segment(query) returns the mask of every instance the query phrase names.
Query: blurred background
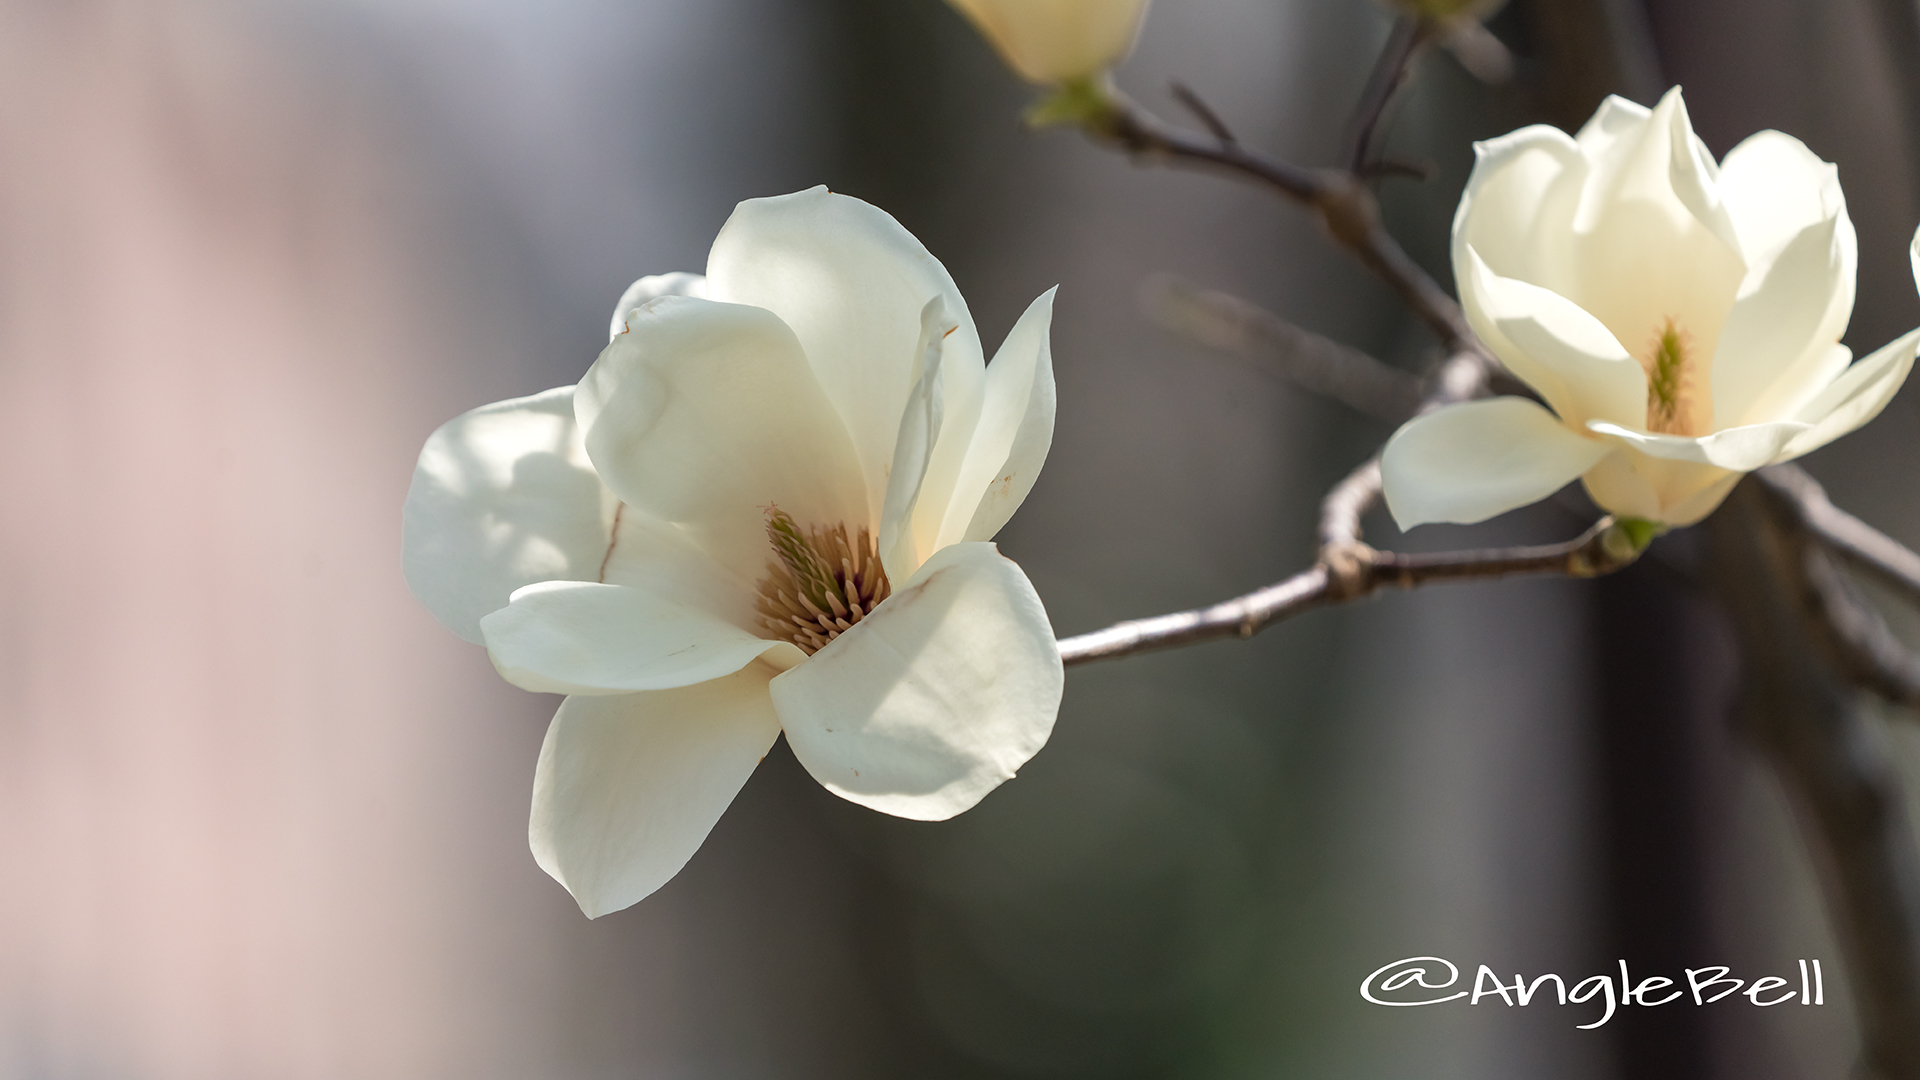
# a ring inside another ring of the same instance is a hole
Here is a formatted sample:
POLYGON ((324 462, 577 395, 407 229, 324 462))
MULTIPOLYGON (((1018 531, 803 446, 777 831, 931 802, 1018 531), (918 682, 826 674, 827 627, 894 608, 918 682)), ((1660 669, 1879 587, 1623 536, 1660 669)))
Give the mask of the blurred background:
MULTIPOLYGON (((1304 617, 1258 637, 1073 670, 1052 745, 978 809, 946 824, 900 822, 835 799, 777 746, 685 872, 640 906, 590 923, 528 855, 524 827, 535 754, 556 699, 516 691, 412 601, 398 572, 399 511, 420 442, 461 410, 574 381, 598 353, 613 300, 637 275, 695 269, 736 201, 826 183, 896 214, 954 273, 990 346, 1039 291, 1061 285, 1053 339, 1061 412, 1048 469, 1000 544, 1030 572, 1061 634, 1238 594, 1308 563, 1317 496, 1389 433, 1263 370, 1159 331, 1135 301, 1141 280, 1167 270, 1412 368, 1431 361, 1431 340, 1299 210, 1216 178, 1139 169, 1069 133, 1020 130, 1027 93, 939 0, 0 0, 0 1077, 10 1080, 973 1078, 1834 1078, 1856 1052, 1842 965, 1784 800, 1726 719, 1738 662, 1684 533, 1617 578, 1447 587, 1304 617), (1827 1006, 1631 1009, 1594 1032, 1576 1007, 1379 1009, 1356 992, 1376 966, 1424 953, 1509 974, 1667 973, 1717 963, 1749 977, 1824 958, 1827 1006)), ((1920 59, 1908 0, 1515 0, 1491 24, 1521 60, 1513 85, 1482 87, 1444 54, 1427 57, 1390 119, 1389 152, 1437 165, 1432 181, 1386 184, 1393 229, 1445 281, 1445 232, 1477 139, 1540 120, 1576 127, 1610 90, 1647 102, 1677 81, 1715 154, 1766 126, 1791 132, 1838 165, 1861 240, 1860 298, 1847 342, 1862 353, 1920 321, 1905 251, 1915 223, 1920 59)), ((1250 141, 1303 164, 1330 161, 1391 15, 1370 0, 1159 0, 1120 84, 1164 113, 1169 79, 1187 80, 1250 141)), ((1920 399, 1910 387, 1878 422, 1808 462, 1841 504, 1907 541, 1920 541, 1920 399)), ((1589 520, 1576 497, 1471 529, 1371 530, 1382 546, 1448 547, 1571 537, 1589 520)), ((1898 718, 1889 729, 1920 781, 1920 739, 1898 718)))

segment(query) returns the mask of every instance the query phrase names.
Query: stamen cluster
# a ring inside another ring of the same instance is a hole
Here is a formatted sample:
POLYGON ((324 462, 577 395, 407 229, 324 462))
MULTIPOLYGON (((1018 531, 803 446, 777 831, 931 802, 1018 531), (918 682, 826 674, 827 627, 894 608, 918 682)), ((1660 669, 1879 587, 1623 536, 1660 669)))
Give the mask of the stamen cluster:
POLYGON ((1691 342, 1686 331, 1670 315, 1656 335, 1650 359, 1646 364, 1648 375, 1648 390, 1646 428, 1649 432, 1692 436, 1688 413, 1692 388, 1689 360, 1691 342))
POLYGON ((767 577, 761 582, 756 606, 763 626, 777 638, 791 641, 810 655, 845 632, 890 595, 890 586, 869 529, 863 527, 851 536, 844 523, 830 528, 816 525, 803 532, 790 515, 774 507, 767 512, 766 531, 776 558, 769 561, 767 577))

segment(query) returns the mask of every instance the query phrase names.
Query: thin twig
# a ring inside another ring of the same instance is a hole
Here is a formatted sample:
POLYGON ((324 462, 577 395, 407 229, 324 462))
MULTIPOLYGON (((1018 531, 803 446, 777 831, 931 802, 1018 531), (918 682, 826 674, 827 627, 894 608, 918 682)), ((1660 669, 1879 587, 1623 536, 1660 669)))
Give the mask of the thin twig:
POLYGON ((1368 178, 1402 178, 1424 181, 1431 179, 1438 169, 1434 162, 1424 160, 1412 161, 1396 159, 1379 158, 1363 164, 1357 171, 1358 175, 1368 178))
POLYGON ((1530 574, 1593 577, 1630 565, 1638 553, 1609 519, 1604 519, 1580 537, 1562 544, 1429 554, 1404 554, 1366 550, 1361 567, 1350 582, 1342 582, 1324 563, 1270 586, 1209 607, 1121 623, 1058 642, 1063 663, 1074 665, 1225 637, 1249 637, 1272 624, 1311 609, 1356 600, 1390 585, 1408 589, 1440 581, 1480 580, 1530 574))
POLYGON ((1224 146, 1237 146, 1239 141, 1230 128, 1212 107, 1194 90, 1182 82, 1176 81, 1169 86, 1172 96, 1184 107, 1224 146))
POLYGON ((1832 504, 1818 482, 1798 466, 1789 464, 1768 467, 1753 475, 1784 500, 1799 526, 1844 560, 1912 600, 1920 603, 1920 555, 1832 504))
POLYGON ((1369 157, 1375 131, 1394 95, 1405 82, 1413 59, 1432 32, 1432 24, 1417 15, 1405 14, 1397 20, 1370 76, 1350 122, 1348 141, 1343 159, 1350 172, 1363 173, 1369 157))
POLYGON ((1377 201, 1363 179, 1346 170, 1308 170, 1232 144, 1216 144, 1171 127, 1115 92, 1110 110, 1099 123, 1088 126, 1089 133, 1127 150, 1137 161, 1214 170, 1265 186, 1316 211, 1333 236, 1387 283, 1440 339, 1448 352, 1473 351, 1490 365, 1494 362, 1475 337, 1458 305, 1398 244, 1381 224, 1377 201))
POLYGON ((1244 300, 1221 292, 1200 290, 1169 275, 1155 275, 1142 284, 1141 301, 1149 316, 1163 327, 1216 349, 1262 363, 1306 390, 1337 401, 1365 415, 1398 425, 1413 414, 1422 401, 1422 380, 1351 347, 1305 329, 1244 300))

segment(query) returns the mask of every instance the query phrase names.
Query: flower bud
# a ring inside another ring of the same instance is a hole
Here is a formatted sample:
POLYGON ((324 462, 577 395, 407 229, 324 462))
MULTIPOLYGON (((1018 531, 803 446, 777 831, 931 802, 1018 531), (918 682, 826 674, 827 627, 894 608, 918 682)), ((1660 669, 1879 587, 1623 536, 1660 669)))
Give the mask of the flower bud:
POLYGON ((1122 61, 1132 50, 1148 0, 948 0, 972 22, 1019 75, 1033 84, 1050 85, 1093 77, 1122 61))
POLYGON ((1393 6, 1441 23, 1449 23, 1464 19, 1480 20, 1490 15, 1503 4, 1505 0, 1391 0, 1393 6))

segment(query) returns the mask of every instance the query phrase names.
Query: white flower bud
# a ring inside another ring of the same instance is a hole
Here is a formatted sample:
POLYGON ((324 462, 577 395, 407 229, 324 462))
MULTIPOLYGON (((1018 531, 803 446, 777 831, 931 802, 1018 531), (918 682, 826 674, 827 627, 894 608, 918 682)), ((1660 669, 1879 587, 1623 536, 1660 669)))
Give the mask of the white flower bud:
POLYGON ((1131 52, 1149 0, 949 0, 953 5, 969 18, 1009 64, 1024 80, 1041 85, 1051 85, 1095 76, 1118 64, 1131 52))

